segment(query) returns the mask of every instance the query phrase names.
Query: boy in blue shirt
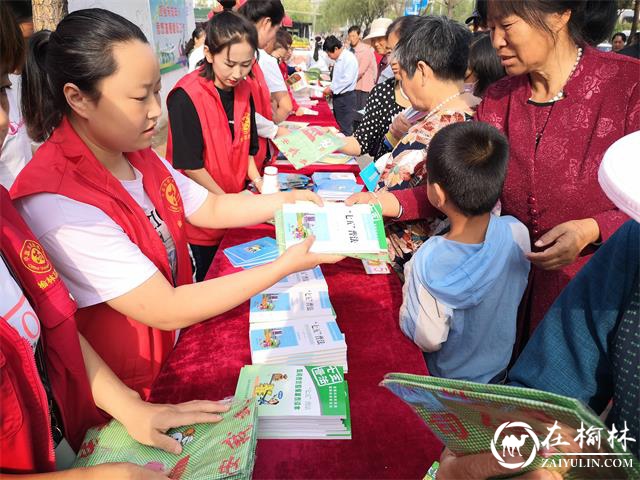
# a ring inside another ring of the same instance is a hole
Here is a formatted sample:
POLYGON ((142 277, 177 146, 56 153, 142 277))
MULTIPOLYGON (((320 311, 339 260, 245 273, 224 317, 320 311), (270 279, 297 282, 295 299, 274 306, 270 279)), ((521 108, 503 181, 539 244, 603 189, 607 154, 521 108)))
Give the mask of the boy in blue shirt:
POLYGON ((509 155, 507 139, 496 129, 479 121, 451 124, 439 131, 432 139, 427 153, 427 193, 430 203, 449 217, 451 228, 447 234, 431 238, 422 245, 405 268, 405 281, 400 318, 401 329, 424 351, 429 372, 435 376, 487 383, 503 381, 515 339, 517 310, 526 286, 530 265, 525 256, 530 250, 529 234, 525 226, 514 217, 493 215, 492 211, 500 196, 506 174, 509 155))

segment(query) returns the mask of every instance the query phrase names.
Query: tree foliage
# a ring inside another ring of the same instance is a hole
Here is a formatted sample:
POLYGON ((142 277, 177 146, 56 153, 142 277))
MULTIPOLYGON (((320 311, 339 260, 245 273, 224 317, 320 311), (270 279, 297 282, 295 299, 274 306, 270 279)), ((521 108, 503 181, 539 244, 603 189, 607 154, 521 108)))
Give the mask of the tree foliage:
POLYGON ((320 8, 321 18, 320 16, 319 28, 328 31, 340 27, 348 25, 358 25, 364 27, 368 26, 374 19, 385 15, 386 12, 394 2, 386 0, 325 0, 320 8))

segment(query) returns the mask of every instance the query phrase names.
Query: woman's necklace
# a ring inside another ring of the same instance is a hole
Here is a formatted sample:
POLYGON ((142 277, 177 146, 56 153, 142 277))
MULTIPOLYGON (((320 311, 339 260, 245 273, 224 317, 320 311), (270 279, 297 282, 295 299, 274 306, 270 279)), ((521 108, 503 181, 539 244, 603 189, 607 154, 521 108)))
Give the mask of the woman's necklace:
POLYGON ((457 92, 457 93, 450 96, 441 102, 435 107, 431 110, 425 115, 424 120, 426 120, 433 116, 436 113, 446 104, 464 93, 464 91, 460 91, 462 92, 457 92))
MULTIPOLYGON (((564 98, 564 89, 569 80, 572 76, 576 69, 580 61, 581 57, 583 53, 583 49, 580 47, 578 47, 577 52, 577 56, 574 64, 567 78, 567 80, 559 92, 551 98, 551 99, 543 103, 553 103, 558 101, 564 98)), ((529 100, 535 103, 539 103, 540 102, 535 102, 530 98, 529 100)))

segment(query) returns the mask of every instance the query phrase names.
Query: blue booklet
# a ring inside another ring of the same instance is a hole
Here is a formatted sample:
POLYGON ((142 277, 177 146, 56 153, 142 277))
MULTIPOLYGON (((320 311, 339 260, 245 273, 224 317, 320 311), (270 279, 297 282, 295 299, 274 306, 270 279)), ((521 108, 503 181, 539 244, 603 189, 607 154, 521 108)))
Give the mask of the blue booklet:
POLYGON ((377 186, 381 173, 376 169, 375 162, 371 162, 370 164, 361 170, 360 175, 361 178, 364 183, 369 191, 374 192, 377 186))
POLYGON ((224 249, 224 253, 234 266, 245 268, 249 266, 254 266, 263 264, 271 261, 278 257, 279 252, 276 240, 270 237, 265 237, 224 249))

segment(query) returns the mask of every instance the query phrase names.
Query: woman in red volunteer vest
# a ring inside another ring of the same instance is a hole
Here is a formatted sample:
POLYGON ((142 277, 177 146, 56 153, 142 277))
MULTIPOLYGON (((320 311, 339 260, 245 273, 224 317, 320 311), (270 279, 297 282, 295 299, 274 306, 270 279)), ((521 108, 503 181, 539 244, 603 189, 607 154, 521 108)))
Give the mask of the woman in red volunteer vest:
POLYGON ((185 231, 186 223, 199 227, 222 229, 258 224, 271 218, 283 203, 303 199, 320 202, 317 196, 307 191, 255 196, 237 194, 215 195, 175 170, 149 147, 161 111, 159 94, 161 77, 155 54, 139 27, 120 16, 100 8, 76 11, 62 19, 55 32, 42 34, 33 41, 26 67, 22 98, 27 123, 34 138, 46 140, 12 186, 11 194, 21 214, 50 255, 80 308, 77 315, 79 330, 122 381, 146 398, 152 383, 176 339, 175 331, 231 309, 290 273, 327 261, 339 260, 308 253, 311 243, 299 244, 270 264, 222 278, 194 284, 185 231))
MULTIPOLYGON (((260 137, 259 152, 254 156, 256 170, 250 168, 249 174, 252 179, 260 176, 263 169, 263 163, 267 160, 268 140, 287 133, 286 129, 278 128, 274 121, 271 93, 261 66, 256 59, 252 67, 251 74, 248 78, 256 108, 256 120, 260 137)), ((254 24, 258 33, 258 41, 259 49, 263 50, 259 55, 268 55, 264 50, 273 41, 285 15, 284 8, 280 0, 246 0, 237 11, 254 24)), ((286 89, 284 95, 288 96, 286 89)), ((274 72, 265 72, 269 74, 274 72)))
MULTIPOLYGON (((215 402, 201 401, 180 405, 154 405, 142 402, 139 396, 119 381, 86 341, 78 335, 75 319, 76 305, 42 247, 13 206, 7 191, 0 185, 0 320, 0 474, 22 474, 50 472, 73 461, 87 428, 106 421, 107 417, 98 410, 97 406, 123 423, 132 437, 143 443, 177 453, 180 443, 161 433, 171 426, 180 426, 202 421, 218 421, 222 418, 212 413, 227 410, 224 406, 215 402)), ((7 5, 0 2, 0 149, 6 136, 9 122, 9 112, 6 89, 12 87, 7 75, 22 63, 24 47, 20 31, 7 5)), ((113 464, 56 474, 56 478, 128 478, 146 473, 138 466, 127 464, 113 464)), ((165 478, 151 472, 149 478, 165 478)))
MULTIPOLYGON (((206 25, 205 62, 202 67, 182 78, 169 94, 167 101, 170 125, 167 147, 167 157, 175 167, 214 194, 239 193, 244 189, 249 178, 248 170, 259 147, 255 118, 255 108, 249 83, 244 79, 251 69, 258 43, 256 31, 254 25, 241 16, 229 10, 216 14, 206 25)), ((200 229, 187 225, 186 231, 196 265, 196 281, 203 280, 225 230, 200 229)))

